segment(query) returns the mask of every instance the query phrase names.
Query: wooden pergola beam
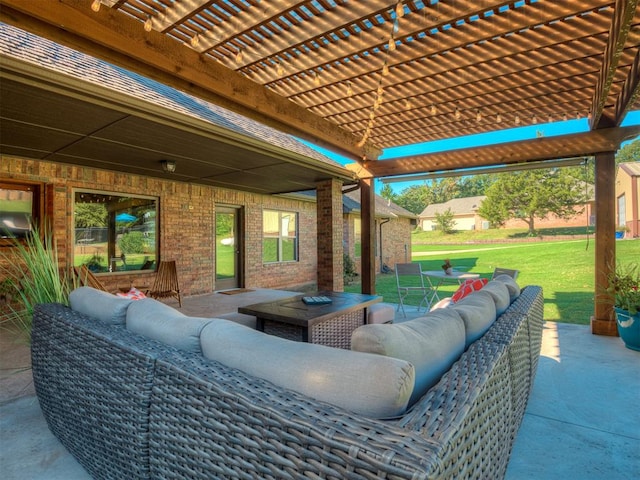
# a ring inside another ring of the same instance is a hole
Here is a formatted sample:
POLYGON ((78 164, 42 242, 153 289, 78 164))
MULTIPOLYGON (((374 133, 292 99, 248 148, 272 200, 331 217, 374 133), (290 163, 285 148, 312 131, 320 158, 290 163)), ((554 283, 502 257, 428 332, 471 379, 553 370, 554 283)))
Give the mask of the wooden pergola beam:
POLYGON ((627 112, 640 96, 640 48, 638 50, 631 66, 627 77, 618 96, 615 107, 615 125, 619 127, 627 112))
POLYGON ((636 11, 638 0, 616 0, 614 13, 607 45, 604 52, 604 56, 592 103, 590 125, 592 130, 614 126, 617 120, 605 114, 606 103, 616 73, 621 54, 624 49, 636 11))
POLYGON ((359 144, 360 138, 333 123, 282 97, 159 32, 144 30, 142 23, 116 10, 102 7, 98 12, 92 12, 89 0, 59 0, 54 3, 28 0, 3 0, 0 19, 6 23, 67 46, 216 104, 271 127, 313 142, 322 147, 354 159, 379 157, 380 149, 370 143, 359 144))
POLYGON ((640 125, 626 127, 610 128, 575 134, 541 138, 501 144, 442 152, 377 161, 363 161, 346 166, 361 178, 374 177, 386 177, 496 165, 509 164, 593 155, 599 153, 616 151, 622 142, 640 134, 640 125))

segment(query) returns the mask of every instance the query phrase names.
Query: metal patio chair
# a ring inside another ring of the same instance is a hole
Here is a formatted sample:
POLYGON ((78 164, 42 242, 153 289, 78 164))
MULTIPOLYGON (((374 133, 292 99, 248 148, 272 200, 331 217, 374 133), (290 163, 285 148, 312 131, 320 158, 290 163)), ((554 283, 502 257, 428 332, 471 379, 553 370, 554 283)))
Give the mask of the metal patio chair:
POLYGON ((506 275, 510 276, 515 280, 516 280, 519 273, 519 270, 509 269, 497 267, 494 271, 491 278, 493 279, 500 275, 506 275))
POLYGON ((397 283, 397 288, 399 299, 397 310, 401 309, 405 318, 404 301, 411 295, 421 298, 418 306, 418 313, 424 304, 426 311, 431 304, 428 297, 431 290, 428 286, 425 286, 424 279, 421 267, 419 263, 400 263, 395 265, 395 271, 397 283))

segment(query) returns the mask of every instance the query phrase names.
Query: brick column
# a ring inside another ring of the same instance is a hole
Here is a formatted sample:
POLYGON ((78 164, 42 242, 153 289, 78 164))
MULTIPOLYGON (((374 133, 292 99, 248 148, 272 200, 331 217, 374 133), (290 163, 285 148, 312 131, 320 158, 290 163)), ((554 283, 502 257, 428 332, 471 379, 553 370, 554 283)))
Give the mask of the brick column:
POLYGON ((343 216, 342 181, 333 179, 319 182, 316 187, 317 199, 317 280, 318 290, 343 291, 344 286, 343 273, 343 216))

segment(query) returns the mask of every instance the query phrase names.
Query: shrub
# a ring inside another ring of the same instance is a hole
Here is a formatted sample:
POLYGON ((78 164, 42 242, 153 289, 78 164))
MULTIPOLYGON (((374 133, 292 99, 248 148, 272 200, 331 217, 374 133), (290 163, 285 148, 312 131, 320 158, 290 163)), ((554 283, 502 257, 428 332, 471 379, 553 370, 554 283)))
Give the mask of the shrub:
POLYGON ((145 244, 145 240, 144 235, 140 232, 136 232, 124 233, 119 241, 119 245, 120 249, 123 254, 140 254, 144 253, 145 244))

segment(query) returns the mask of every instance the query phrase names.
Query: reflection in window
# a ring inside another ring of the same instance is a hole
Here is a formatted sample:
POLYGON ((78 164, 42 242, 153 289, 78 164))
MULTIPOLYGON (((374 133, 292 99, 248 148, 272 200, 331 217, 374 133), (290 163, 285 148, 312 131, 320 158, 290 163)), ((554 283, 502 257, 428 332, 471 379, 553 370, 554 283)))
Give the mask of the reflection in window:
POLYGON ((85 264, 94 272, 132 271, 154 269, 158 255, 156 235, 157 225, 157 202, 155 198, 121 196, 112 194, 84 191, 76 191, 74 197, 75 246, 74 251, 74 266, 85 264))
POLYGON ((297 214, 292 212, 270 211, 265 210, 263 213, 263 259, 264 263, 277 262, 294 261, 298 259, 297 246, 297 240, 298 236, 297 227, 297 214))
POLYGON ((0 182, 0 238, 4 239, 9 238, 23 238, 31 231, 32 225, 37 225, 39 212, 40 194, 40 185, 18 183, 0 182))

